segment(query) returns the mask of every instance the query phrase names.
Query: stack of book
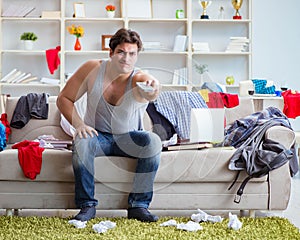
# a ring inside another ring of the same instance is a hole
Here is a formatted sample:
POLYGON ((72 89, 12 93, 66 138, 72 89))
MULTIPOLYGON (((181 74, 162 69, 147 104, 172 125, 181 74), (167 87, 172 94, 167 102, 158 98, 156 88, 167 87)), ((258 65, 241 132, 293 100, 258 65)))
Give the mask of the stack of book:
POLYGON ((187 69, 186 67, 182 67, 184 68, 176 69, 175 68, 173 75, 173 79, 172 84, 175 85, 186 85, 188 84, 187 69))
POLYGON ((41 135, 43 136, 39 136, 38 139, 39 141, 43 141, 45 146, 43 147, 46 148, 63 149, 71 149, 72 145, 72 140, 63 140, 57 139, 52 135, 41 135))
POLYGON ((174 52, 183 52, 187 50, 187 48, 188 36, 186 35, 177 35, 175 38, 173 49, 174 52))
POLYGON ((195 52, 209 52, 210 50, 208 42, 193 42, 192 45, 192 50, 195 52))
POLYGON ((30 73, 23 72, 15 68, 3 77, 0 81, 0 82, 5 83, 26 83, 34 81, 38 79, 36 76, 32 76, 32 74, 30 73))
POLYGON ((244 52, 248 51, 249 41, 249 39, 245 37, 232 37, 231 36, 230 41, 226 49, 226 52, 244 52))
POLYGON ((163 147, 163 151, 167 151, 184 150, 198 150, 208 148, 212 148, 213 146, 213 144, 212 143, 204 142, 181 142, 183 143, 174 144, 176 145, 171 145, 163 147))
POLYGON ((35 6, 32 6, 29 1, 29 3, 21 4, 10 4, 7 8, 3 10, 2 17, 25 17, 29 15, 29 14, 35 10, 35 6))
POLYGON ((156 42, 150 41, 152 42, 143 42, 143 50, 146 51, 160 51, 162 50, 162 46, 161 42, 156 42))

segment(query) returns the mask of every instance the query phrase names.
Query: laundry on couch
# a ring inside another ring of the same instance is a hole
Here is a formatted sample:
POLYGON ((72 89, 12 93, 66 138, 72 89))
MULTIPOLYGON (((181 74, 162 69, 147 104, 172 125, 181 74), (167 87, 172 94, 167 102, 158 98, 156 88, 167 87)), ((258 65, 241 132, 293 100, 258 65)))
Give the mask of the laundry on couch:
POLYGON ((204 100, 200 94, 196 92, 180 91, 162 91, 159 96, 154 102, 156 109, 172 123, 177 134, 180 139, 189 139, 190 133, 190 122, 191 108, 208 108, 204 100))
POLYGON ((14 128, 20 129, 22 128, 27 124, 31 117, 42 119, 47 119, 48 117, 48 100, 49 94, 45 93, 30 93, 25 96, 21 96, 19 99, 14 111, 11 121, 10 126, 14 128))
POLYGON ((40 175, 40 172, 42 164, 42 154, 44 150, 44 148, 39 147, 40 143, 39 142, 24 140, 24 141, 17 143, 12 146, 13 149, 18 149, 18 157, 20 165, 23 171, 24 175, 32 180, 34 180, 39 173, 40 175))

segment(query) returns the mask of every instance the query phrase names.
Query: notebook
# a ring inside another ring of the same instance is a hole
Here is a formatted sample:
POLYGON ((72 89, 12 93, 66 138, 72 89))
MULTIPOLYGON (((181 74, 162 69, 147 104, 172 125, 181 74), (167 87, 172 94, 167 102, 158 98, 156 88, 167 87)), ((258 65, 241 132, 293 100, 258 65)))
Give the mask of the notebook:
POLYGON ((190 142, 207 142, 218 143, 223 141, 224 137, 224 122, 225 108, 191 108, 190 135, 190 142))

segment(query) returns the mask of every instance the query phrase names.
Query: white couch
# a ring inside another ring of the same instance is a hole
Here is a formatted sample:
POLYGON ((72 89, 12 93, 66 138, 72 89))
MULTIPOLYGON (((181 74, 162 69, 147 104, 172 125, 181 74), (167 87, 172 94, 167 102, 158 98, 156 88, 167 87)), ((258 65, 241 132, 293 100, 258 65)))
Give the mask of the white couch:
MULTIPOLYGON (((228 161, 235 150, 214 148, 202 150, 190 150, 162 152, 161 163, 155 181, 155 189, 153 201, 150 206, 152 210, 165 210, 167 215, 169 211, 186 210, 194 210, 198 208, 205 210, 250 210, 252 214, 256 210, 285 210, 290 199, 291 182, 288 164, 271 172, 268 176, 257 179, 252 179, 247 185, 239 205, 233 202, 239 184, 235 185, 230 191, 227 190, 237 173, 228 169, 228 161)), ((24 177, 24 175, 18 161, 18 150, 8 148, 0 153, 0 209, 7 209, 7 213, 11 213, 12 209, 74 209, 74 182, 70 151, 66 151, 46 149, 43 153, 42 166, 41 172, 34 181, 24 177)), ((135 163, 134 159, 113 156, 115 157, 97 157, 95 161, 96 197, 99 201, 98 209, 127 209, 127 196, 131 186, 135 163)), ((31 119, 23 129, 12 129, 9 142, 11 144, 25 140, 32 140, 43 134, 51 134, 60 139, 69 139, 60 126, 60 113, 56 106, 56 97, 50 97, 49 108, 49 118, 45 120, 31 119)), ((226 110, 227 122, 231 122, 235 119, 248 115, 253 111, 252 99, 242 98, 238 107, 226 110)), ((288 146, 294 141, 294 132, 284 127, 277 127, 268 130, 268 138, 279 139, 288 146)), ((6 105, 6 111, 10 122, 18 98, 8 98, 6 105)), ((150 118, 145 115, 145 125, 151 128, 150 118)), ((239 178, 238 183, 247 176, 243 173, 239 178)))

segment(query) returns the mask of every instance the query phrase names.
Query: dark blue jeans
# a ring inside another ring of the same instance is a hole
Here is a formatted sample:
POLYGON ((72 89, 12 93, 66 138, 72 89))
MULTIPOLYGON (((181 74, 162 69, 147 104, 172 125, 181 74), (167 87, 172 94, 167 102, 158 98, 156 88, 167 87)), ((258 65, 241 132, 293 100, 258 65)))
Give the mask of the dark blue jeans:
POLYGON ((95 187, 94 182, 94 158, 98 156, 123 156, 137 159, 137 164, 133 182, 133 186, 128 198, 128 208, 135 207, 139 207, 148 208, 153 196, 153 183, 160 162, 161 146, 161 140, 157 135, 151 132, 143 131, 133 131, 125 134, 113 135, 108 133, 98 132, 98 136, 83 138, 76 137, 73 144, 73 152, 72 159, 75 178, 75 203, 78 208, 82 208, 88 206, 95 206, 99 203, 94 197, 94 191, 95 187))

